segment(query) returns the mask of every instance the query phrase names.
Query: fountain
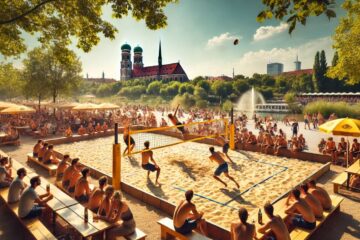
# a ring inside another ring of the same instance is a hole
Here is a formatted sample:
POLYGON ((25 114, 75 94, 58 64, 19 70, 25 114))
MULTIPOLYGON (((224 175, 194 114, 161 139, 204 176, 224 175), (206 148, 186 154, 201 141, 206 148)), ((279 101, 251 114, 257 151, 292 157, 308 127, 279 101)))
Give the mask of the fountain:
POLYGON ((236 106, 235 110, 244 113, 249 117, 251 118, 254 115, 256 104, 266 104, 266 102, 264 98, 260 92, 256 91, 254 87, 252 87, 252 88, 243 94, 241 96, 236 106))

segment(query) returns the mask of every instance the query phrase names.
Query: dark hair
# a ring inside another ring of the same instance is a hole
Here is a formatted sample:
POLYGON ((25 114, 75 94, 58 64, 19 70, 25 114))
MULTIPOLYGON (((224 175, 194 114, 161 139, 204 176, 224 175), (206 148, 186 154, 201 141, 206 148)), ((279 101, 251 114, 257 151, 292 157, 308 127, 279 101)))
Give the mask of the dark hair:
POLYGON ((82 169, 81 172, 84 178, 85 177, 86 177, 90 170, 88 169, 90 168, 86 168, 86 167, 82 169))
POLYGON ((295 199, 297 199, 297 201, 300 197, 300 191, 297 189, 293 189, 292 192, 293 196, 294 194, 295 199))
POLYGON ((269 202, 268 202, 264 205, 264 209, 267 214, 271 217, 273 217, 273 213, 274 209, 272 204, 269 202))
POLYGON ((36 184, 34 183, 38 183, 40 180, 40 176, 35 176, 31 178, 30 180, 30 184, 32 187, 36 184))
POLYGON ((26 174, 26 169, 25 168, 21 168, 17 170, 17 174, 20 178, 20 175, 25 174, 26 174))
POLYGON ((214 147, 210 147, 209 149, 212 154, 215 150, 214 147))
POLYGON ((73 160, 72 158, 71 165, 73 166, 77 164, 79 160, 79 158, 74 158, 73 160))
POLYGON ((168 114, 169 119, 170 118, 174 116, 170 113, 171 114, 168 114))
POLYGON ((45 142, 43 146, 46 147, 49 145, 49 144, 45 142))
POLYGON ((48 149, 53 149, 53 145, 51 143, 48 147, 48 149))
POLYGON ((302 188, 304 192, 307 193, 308 192, 308 188, 307 184, 302 184, 301 186, 301 190, 302 188))
POLYGON ((65 154, 64 156, 63 154, 63 159, 69 158, 70 157, 69 154, 65 154))
POLYGON ((185 196, 187 201, 190 202, 193 196, 193 190, 189 190, 185 192, 185 196))
POLYGON ((145 141, 144 144, 145 147, 148 148, 149 148, 150 142, 149 141, 145 141))
POLYGON ((248 216, 248 212, 245 208, 241 207, 238 212, 239 216, 240 219, 243 224, 245 224, 247 222, 248 216))
POLYGON ((38 142, 39 143, 40 143, 44 140, 39 139, 38 142))
POLYGON ((316 184, 315 180, 311 180, 310 182, 309 180, 309 184, 314 185, 312 186, 316 186, 316 184))
POLYGON ((106 176, 101 176, 103 177, 100 177, 98 181, 100 186, 104 186, 106 183, 107 185, 108 179, 106 176))

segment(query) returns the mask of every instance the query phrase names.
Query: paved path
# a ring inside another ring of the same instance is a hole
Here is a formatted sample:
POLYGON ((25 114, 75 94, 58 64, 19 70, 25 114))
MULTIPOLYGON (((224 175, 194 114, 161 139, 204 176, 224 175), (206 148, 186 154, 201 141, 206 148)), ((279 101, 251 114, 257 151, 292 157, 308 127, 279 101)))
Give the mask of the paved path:
MULTIPOLYGON (((341 206, 341 212, 335 215, 324 224, 310 240, 355 240, 360 239, 360 192, 349 197, 346 197, 341 206)), ((151 206, 146 205, 140 201, 125 194, 123 195, 128 202, 135 216, 136 222, 138 227, 148 234, 148 240, 156 240, 160 239, 160 229, 156 222, 166 214, 151 206)), ((0 207, 0 240, 13 240, 14 234, 19 234, 18 225, 15 219, 12 218, 10 214, 4 207, 0 207)), ((26 154, 31 151, 35 140, 26 137, 22 139, 22 143, 20 147, 2 147, 3 150, 25 165, 26 163, 26 154)), ((332 166, 330 171, 320 178, 319 182, 325 185, 325 188, 330 192, 332 192, 332 187, 331 180, 340 172, 344 171, 344 168, 336 166, 332 166)), ((36 166, 32 166, 41 176, 48 176, 46 172, 36 166)), ((25 239, 22 235, 16 239, 25 239)), ((314 131, 312 136, 316 136, 318 134, 314 131)), ((54 180, 50 178, 46 177, 49 179, 54 180)))

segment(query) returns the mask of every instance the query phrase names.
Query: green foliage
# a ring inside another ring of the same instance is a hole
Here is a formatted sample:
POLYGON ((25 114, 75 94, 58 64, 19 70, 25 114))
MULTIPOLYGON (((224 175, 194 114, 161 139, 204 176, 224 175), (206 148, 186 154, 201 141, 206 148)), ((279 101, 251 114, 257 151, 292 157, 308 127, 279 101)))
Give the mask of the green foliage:
POLYGON ((360 15, 360 2, 355 0, 345 0, 342 6, 347 12, 347 15, 341 19, 333 37, 334 42, 333 46, 338 54, 338 59, 336 65, 331 67, 327 75, 332 78, 337 79, 345 80, 348 84, 356 84, 360 83, 360 15))
POLYGON ((22 76, 20 70, 17 69, 12 66, 12 64, 0 64, 0 95, 3 99, 16 97, 20 95, 24 83, 22 80, 22 76))
POLYGON ((157 81, 154 81, 148 85, 147 89, 147 93, 153 95, 158 95, 160 93, 160 89, 162 85, 161 82, 157 81))
POLYGON ((113 93, 113 89, 111 84, 100 84, 96 91, 96 96, 101 97, 105 97, 107 96, 115 94, 113 93))
POLYGON ((212 84, 211 89, 214 94, 218 96, 222 99, 227 99, 225 98, 231 94, 233 90, 232 85, 230 82, 225 82, 221 80, 217 80, 212 84))
POLYGON ((313 80, 314 90, 315 92, 319 92, 322 87, 321 84, 321 78, 320 61, 320 54, 318 51, 315 56, 315 58, 313 68, 313 80))
POLYGON ((311 114, 320 112, 325 118, 329 118, 330 114, 335 113, 336 115, 337 116, 342 118, 346 117, 357 118, 360 116, 360 104, 351 105, 345 102, 335 102, 315 101, 317 102, 312 102, 306 105, 303 111, 305 113, 309 113, 311 114))
POLYGON ((233 107, 233 103, 229 100, 226 100, 222 105, 222 110, 226 112, 230 112, 233 107))
POLYGON ((196 100, 194 96, 188 93, 186 93, 182 95, 178 95, 174 98, 172 102, 172 106, 177 106, 179 103, 182 108, 188 109, 192 107, 196 104, 196 100))
POLYGON ((197 101, 196 99, 196 107, 201 108, 203 109, 208 107, 208 102, 207 101, 202 99, 198 99, 197 101))
POLYGON ((181 94, 181 95, 187 92, 187 93, 192 94, 194 93, 194 86, 189 83, 184 83, 180 85, 179 90, 179 94, 181 94))
POLYGON ((302 25, 306 25, 307 19, 311 16, 318 16, 324 14, 328 17, 329 20, 336 17, 336 13, 332 9, 335 4, 335 0, 284 0, 262 0, 262 3, 266 6, 264 10, 259 13, 257 17, 257 21, 262 22, 268 19, 274 18, 279 20, 283 20, 287 16, 286 22, 290 24, 289 30, 290 35, 295 28, 297 23, 301 23, 302 25))
POLYGON ((114 25, 103 19, 103 8, 111 5, 113 18, 121 19, 131 13, 136 20, 145 20, 147 27, 153 30, 165 27, 167 23, 167 18, 162 10, 169 4, 177 0, 154 0, 150 1, 136 0, 64 0, 60 1, 54 0, 31 1, 25 0, 11 0, 13 1, 2 0, 0 11, 0 53, 5 56, 17 56, 26 51, 26 45, 21 35, 23 31, 32 34, 37 33, 39 42, 46 46, 48 43, 55 43, 67 48, 71 43, 71 39, 77 39, 77 47, 86 52, 88 52, 100 42, 100 33, 106 38, 114 39, 117 31, 114 25))
POLYGON ((52 45, 45 49, 40 48, 36 48, 29 53, 27 59, 24 60, 24 67, 25 65, 24 76, 25 82, 24 91, 26 96, 33 96, 39 98, 39 99, 49 95, 51 96, 54 103, 59 95, 68 95, 74 92, 79 86, 82 80, 80 75, 81 71, 81 64, 74 52, 60 46, 52 45))
POLYGON ((131 99, 138 99, 142 96, 141 95, 146 93, 146 87, 144 86, 139 85, 139 86, 124 87, 119 91, 119 95, 130 98, 131 99))
POLYGON ((264 88, 258 89, 257 89, 263 96, 266 100, 268 100, 273 98, 273 90, 271 88, 267 87, 264 88))
POLYGON ((232 83, 232 86, 235 92, 239 95, 240 95, 249 90, 250 88, 250 87, 246 80, 242 79, 243 80, 237 80, 232 83))
POLYGON ((298 102, 297 104, 296 95, 294 92, 288 92, 288 93, 284 95, 284 99, 287 104, 288 104, 289 108, 292 113, 301 113, 302 111, 302 107, 298 102))
POLYGON ((199 81, 204 81, 205 80, 204 77, 200 76, 196 77, 195 77, 191 82, 196 85, 199 81))
POLYGON ((209 92, 211 88, 211 86, 209 82, 205 80, 201 80, 197 82, 196 85, 197 86, 202 88, 206 91, 209 92))
POLYGON ((208 92, 204 89, 202 87, 196 86, 194 92, 195 97, 198 99, 204 99, 206 100, 208 96, 208 92))

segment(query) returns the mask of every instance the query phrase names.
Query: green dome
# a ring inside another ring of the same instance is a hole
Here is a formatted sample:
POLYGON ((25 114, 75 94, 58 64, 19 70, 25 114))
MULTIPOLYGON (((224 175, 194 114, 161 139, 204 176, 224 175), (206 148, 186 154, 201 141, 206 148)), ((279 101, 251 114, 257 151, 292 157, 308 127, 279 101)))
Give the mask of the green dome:
POLYGON ((140 46, 136 46, 134 49, 134 53, 142 53, 143 51, 143 50, 140 46))
POLYGON ((131 51, 131 46, 128 44, 126 43, 121 46, 121 50, 126 50, 131 51))

